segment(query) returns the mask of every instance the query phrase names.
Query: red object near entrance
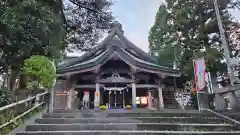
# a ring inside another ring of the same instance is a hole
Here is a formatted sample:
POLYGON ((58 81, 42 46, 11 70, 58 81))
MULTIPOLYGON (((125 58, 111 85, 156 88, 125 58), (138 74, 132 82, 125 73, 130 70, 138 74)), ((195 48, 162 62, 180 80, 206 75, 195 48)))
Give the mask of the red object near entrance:
POLYGON ((89 91, 84 91, 84 94, 89 94, 89 91))

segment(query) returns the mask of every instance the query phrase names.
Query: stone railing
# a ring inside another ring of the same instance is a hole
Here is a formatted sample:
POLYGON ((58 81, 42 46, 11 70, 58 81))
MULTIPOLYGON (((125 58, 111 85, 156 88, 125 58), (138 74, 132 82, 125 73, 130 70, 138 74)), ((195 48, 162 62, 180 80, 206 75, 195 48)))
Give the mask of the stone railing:
POLYGON ((216 112, 210 109, 201 108, 200 111, 207 111, 214 114, 218 117, 223 119, 225 121, 223 122, 234 124, 238 126, 240 126, 240 122, 227 116, 216 112))
POLYGON ((13 103, 2 107, 0 107, 0 135, 4 135, 9 133, 12 130, 17 127, 21 124, 25 122, 23 121, 32 116, 37 112, 41 110, 44 106, 48 104, 49 99, 49 95, 48 92, 44 92, 42 93, 35 95, 37 96, 30 97, 26 99, 19 101, 13 103))

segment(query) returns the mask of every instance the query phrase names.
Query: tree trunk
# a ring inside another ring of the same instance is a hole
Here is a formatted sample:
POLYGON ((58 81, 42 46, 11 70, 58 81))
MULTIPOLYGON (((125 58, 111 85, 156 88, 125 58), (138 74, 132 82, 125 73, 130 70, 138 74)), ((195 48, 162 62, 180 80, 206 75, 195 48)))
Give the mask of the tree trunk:
POLYGON ((71 88, 68 93, 67 102, 67 109, 70 110, 72 109, 73 95, 74 97, 73 93, 74 95, 74 90, 71 88))
POLYGON ((8 74, 7 73, 3 73, 2 80, 3 78, 3 82, 1 87, 4 88, 6 87, 7 79, 8 74))
POLYGON ((8 74, 7 78, 8 76, 7 81, 7 88, 12 91, 14 91, 16 88, 16 79, 18 78, 20 71, 21 70, 16 69, 8 68, 8 74))
POLYGON ((27 86, 27 76, 24 74, 20 74, 19 77, 20 81, 19 79, 19 88, 22 89, 26 88, 27 86))

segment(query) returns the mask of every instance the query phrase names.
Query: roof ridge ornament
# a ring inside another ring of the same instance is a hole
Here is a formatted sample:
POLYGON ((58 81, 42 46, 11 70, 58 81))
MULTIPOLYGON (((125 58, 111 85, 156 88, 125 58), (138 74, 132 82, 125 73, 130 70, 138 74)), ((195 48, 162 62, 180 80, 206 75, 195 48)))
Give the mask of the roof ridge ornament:
POLYGON ((122 28, 122 24, 120 22, 116 21, 114 21, 111 25, 111 30, 108 32, 110 33, 115 30, 116 30, 116 33, 123 35, 124 33, 123 29, 122 28))

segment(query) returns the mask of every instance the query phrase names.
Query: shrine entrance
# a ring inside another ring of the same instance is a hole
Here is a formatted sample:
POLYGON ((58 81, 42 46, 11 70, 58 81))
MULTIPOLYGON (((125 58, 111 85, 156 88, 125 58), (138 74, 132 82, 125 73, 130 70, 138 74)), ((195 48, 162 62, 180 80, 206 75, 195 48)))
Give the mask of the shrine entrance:
POLYGON ((101 104, 106 105, 109 109, 112 108, 123 108, 127 105, 131 105, 132 94, 130 90, 132 88, 130 88, 132 81, 131 76, 120 76, 120 74, 116 72, 111 73, 113 74, 109 74, 104 77, 103 77, 96 81, 100 84, 100 88, 101 92, 99 93, 103 93, 102 96, 103 97, 101 103, 101 104))
POLYGON ((128 85, 124 87, 107 87, 102 85, 103 89, 104 89, 103 100, 103 104, 105 105, 110 109, 116 109, 123 108, 127 105, 131 104, 131 92, 129 88, 128 89, 129 85, 128 85))

